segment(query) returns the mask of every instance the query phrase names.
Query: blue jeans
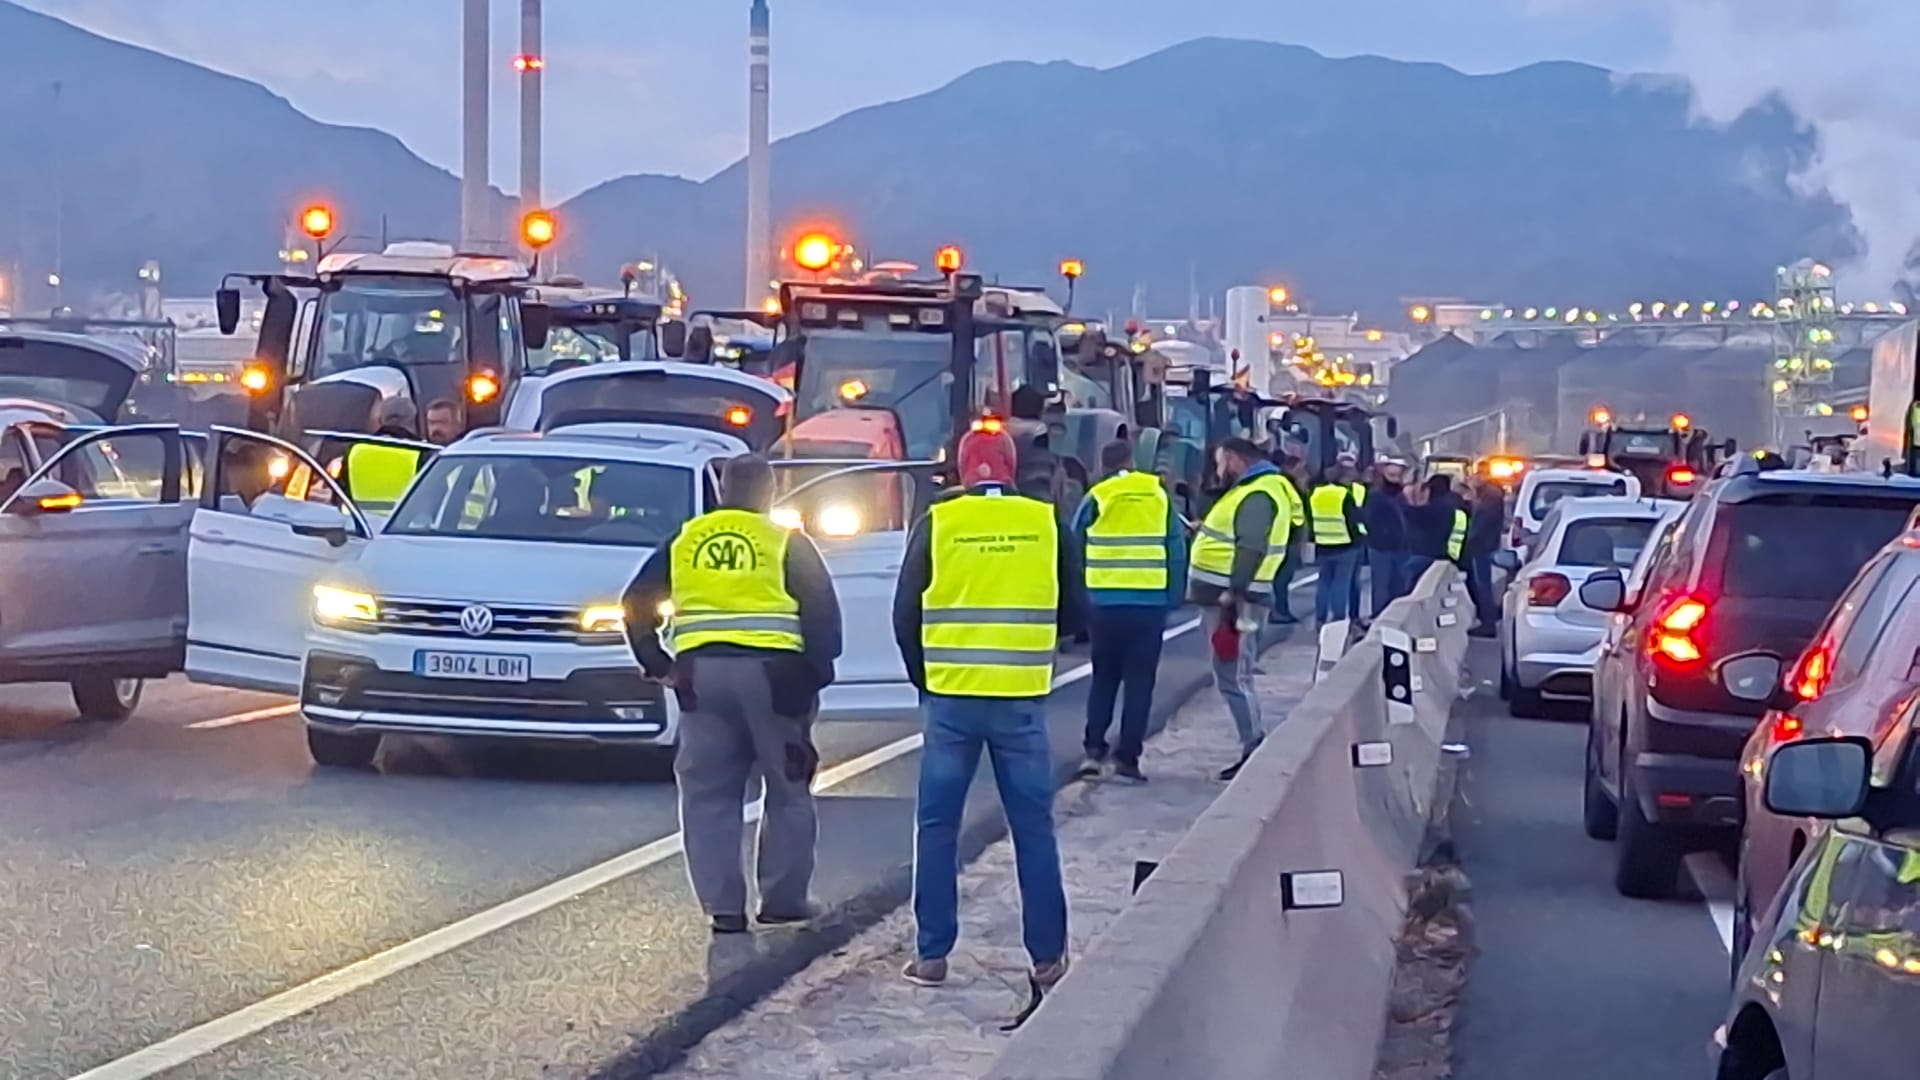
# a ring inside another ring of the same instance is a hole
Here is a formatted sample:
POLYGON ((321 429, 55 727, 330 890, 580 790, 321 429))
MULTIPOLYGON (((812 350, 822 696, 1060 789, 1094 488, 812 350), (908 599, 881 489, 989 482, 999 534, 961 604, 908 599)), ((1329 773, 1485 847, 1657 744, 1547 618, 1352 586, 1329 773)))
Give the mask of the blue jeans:
POLYGON ((988 754, 1014 846, 1017 882, 1021 898, 1024 944, 1035 967, 1056 962, 1066 953, 1068 912, 1052 812, 1055 776, 1047 730, 1045 699, 963 698, 924 694, 925 739, 919 776, 913 902, 917 931, 917 955, 923 959, 943 959, 951 953, 958 936, 959 835, 967 796, 983 747, 988 754))
POLYGON ((1162 649, 1166 610, 1156 606, 1105 606, 1094 604, 1089 609, 1092 672, 1089 684, 1084 748, 1089 759, 1105 760, 1109 752, 1107 736, 1112 727, 1116 701, 1122 702, 1118 741, 1112 749, 1115 761, 1138 765, 1146 735, 1162 649))
POLYGON ((1410 588, 1406 580, 1407 558, 1404 553, 1381 549, 1369 548, 1366 555, 1371 586, 1371 618, 1379 618, 1393 601, 1406 594, 1410 588))
POLYGON ((1437 561, 1434 557, 1417 554, 1407 556, 1405 572, 1405 591, 1410 593, 1431 566, 1437 561))
POLYGON ((1319 575, 1316 585, 1315 609, 1316 619, 1322 624, 1349 619, 1356 613, 1353 608, 1355 592, 1354 577, 1357 572, 1361 549, 1354 545, 1339 549, 1323 550, 1316 557, 1319 575))
POLYGON ((1499 605, 1492 586, 1492 553, 1469 555, 1467 562, 1467 582, 1471 601, 1475 609, 1477 622, 1490 627, 1499 621, 1499 605))

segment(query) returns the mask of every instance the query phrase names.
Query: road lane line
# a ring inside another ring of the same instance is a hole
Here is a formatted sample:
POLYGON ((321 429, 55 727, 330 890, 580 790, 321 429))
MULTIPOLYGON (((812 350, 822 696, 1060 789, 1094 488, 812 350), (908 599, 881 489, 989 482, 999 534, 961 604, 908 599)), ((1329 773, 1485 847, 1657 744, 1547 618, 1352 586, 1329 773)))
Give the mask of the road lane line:
POLYGON ((1736 885, 1718 857, 1713 852, 1695 852, 1685 857, 1685 865, 1696 886, 1702 894, 1709 915, 1714 923, 1723 948, 1731 955, 1733 949, 1734 909, 1732 898, 1736 885))
MULTIPOLYGON (((227 1014, 75 1075, 71 1080, 143 1080, 178 1067, 529 918, 681 854, 684 838, 677 832, 573 874, 227 1014)), ((915 733, 821 771, 815 780, 815 791, 828 790, 922 748, 923 736, 915 733)), ((1051 687, 1058 689, 1088 677, 1091 663, 1082 663, 1055 676, 1051 687)), ((1202 619, 1196 617, 1166 629, 1162 637, 1168 641, 1199 628, 1202 619)), ((763 813, 758 800, 744 807, 744 820, 755 823, 763 813)))
POLYGON ((298 711, 298 703, 289 703, 283 705, 268 707, 226 716, 193 722, 186 725, 187 729, 204 730, 222 728, 290 715, 298 711))

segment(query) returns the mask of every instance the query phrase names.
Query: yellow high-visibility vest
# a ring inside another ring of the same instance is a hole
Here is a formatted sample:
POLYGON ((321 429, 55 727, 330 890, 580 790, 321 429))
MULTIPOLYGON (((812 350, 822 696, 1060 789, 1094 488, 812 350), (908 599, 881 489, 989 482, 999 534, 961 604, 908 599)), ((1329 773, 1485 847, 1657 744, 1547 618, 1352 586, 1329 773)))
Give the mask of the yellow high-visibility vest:
POLYGON ((1049 504, 1009 493, 1002 495, 967 494, 934 505, 931 510, 931 577, 922 597, 922 642, 928 692, 948 696, 994 698, 1041 698, 1050 693, 1057 636, 1059 531, 1055 509, 1049 504))
POLYGON ((1288 518, 1293 529, 1302 530, 1307 524, 1306 508, 1303 496, 1296 485, 1289 479, 1283 477, 1284 482, 1283 486, 1287 499, 1288 518))
POLYGON ((1461 558, 1463 551, 1469 524, 1469 516, 1465 511, 1457 509, 1453 512, 1451 529, 1448 539, 1447 553, 1450 559, 1457 561, 1461 558))
POLYGON ((1230 587, 1235 552, 1234 519, 1241 502, 1255 493, 1265 494, 1275 501, 1276 511, 1267 540, 1267 546, 1249 587, 1251 593, 1270 595, 1274 576, 1285 556, 1293 519, 1288 511, 1290 484, 1277 473, 1263 473, 1252 480, 1238 484, 1228 490, 1209 511, 1195 537, 1190 559, 1189 579, 1222 588, 1230 587))
POLYGON ((1345 507, 1353 495, 1348 489, 1338 484, 1325 484, 1311 491, 1310 500, 1313 523, 1313 538, 1316 545, 1330 546, 1347 545, 1354 542, 1354 537, 1345 517, 1345 507))
POLYGON ((785 558, 790 533, 761 514, 739 509, 719 509, 689 521, 671 544, 672 647, 678 652, 720 643, 772 650, 799 652, 803 647, 798 605, 785 586, 785 558))
POLYGON ((418 472, 423 450, 372 443, 355 443, 348 448, 345 458, 345 478, 349 496, 362 510, 379 513, 389 512, 397 505, 418 472))
POLYGON ((1087 532, 1085 582, 1088 589, 1166 590, 1168 583, 1168 550, 1166 537, 1171 503, 1157 475, 1129 471, 1102 480, 1089 491, 1097 513, 1087 532))

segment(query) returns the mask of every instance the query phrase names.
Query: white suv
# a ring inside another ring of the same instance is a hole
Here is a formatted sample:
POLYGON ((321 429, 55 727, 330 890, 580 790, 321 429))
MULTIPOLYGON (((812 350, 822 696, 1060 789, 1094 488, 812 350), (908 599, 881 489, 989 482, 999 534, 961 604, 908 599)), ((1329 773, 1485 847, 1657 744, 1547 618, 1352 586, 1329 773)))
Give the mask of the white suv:
POLYGON ((745 444, 729 436, 645 425, 594 425, 560 434, 481 433, 446 447, 426 465, 379 532, 300 450, 254 433, 219 432, 214 461, 235 441, 263 441, 293 462, 283 494, 263 496, 249 513, 203 505, 192 524, 188 564, 193 614, 186 668, 194 680, 298 694, 314 759, 323 765, 365 767, 386 733, 439 734, 617 742, 672 748, 679 715, 673 696, 641 676, 625 640, 620 605, 623 590, 649 554, 713 501, 711 462, 745 452, 745 444))

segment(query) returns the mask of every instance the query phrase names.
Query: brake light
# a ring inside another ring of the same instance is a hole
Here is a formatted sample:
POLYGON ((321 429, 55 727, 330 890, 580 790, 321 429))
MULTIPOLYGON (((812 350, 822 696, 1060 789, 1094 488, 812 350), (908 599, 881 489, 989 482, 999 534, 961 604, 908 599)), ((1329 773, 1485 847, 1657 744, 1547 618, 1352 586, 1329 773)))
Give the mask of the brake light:
POLYGON ((1666 475, 1668 482, 1675 485, 1690 485, 1696 481, 1696 473, 1692 468, 1682 465, 1676 465, 1669 468, 1666 475))
POLYGON ((1533 575, 1528 581, 1528 604, 1534 607, 1555 607, 1566 598, 1572 591, 1570 579, 1559 573, 1546 572, 1533 575))
POLYGON ((1684 597, 1673 602, 1657 620, 1651 639, 1651 648, 1654 653, 1676 664, 1687 665, 1701 661, 1703 654, 1695 635, 1708 614, 1708 605, 1693 597, 1684 597))
POLYGON ((1780 714, 1769 731, 1771 742, 1776 745, 1790 742, 1798 738, 1804 732, 1804 722, 1797 717, 1790 714, 1780 714))
POLYGON ((1802 660, 1790 683, 1795 694, 1804 701, 1815 701, 1822 695, 1831 677, 1831 661, 1824 646, 1809 652, 1802 660))

